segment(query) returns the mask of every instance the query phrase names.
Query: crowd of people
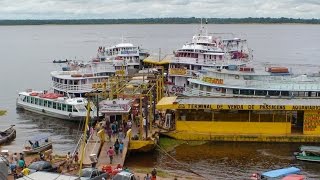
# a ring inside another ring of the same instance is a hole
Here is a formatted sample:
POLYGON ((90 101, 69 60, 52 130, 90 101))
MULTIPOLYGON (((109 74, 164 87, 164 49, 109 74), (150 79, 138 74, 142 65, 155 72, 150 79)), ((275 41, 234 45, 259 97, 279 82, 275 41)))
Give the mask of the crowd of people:
POLYGON ((24 176, 29 175, 30 171, 27 167, 25 160, 24 154, 23 153, 19 153, 19 155, 15 151, 9 158, 9 169, 10 173, 14 176, 15 179, 24 176))

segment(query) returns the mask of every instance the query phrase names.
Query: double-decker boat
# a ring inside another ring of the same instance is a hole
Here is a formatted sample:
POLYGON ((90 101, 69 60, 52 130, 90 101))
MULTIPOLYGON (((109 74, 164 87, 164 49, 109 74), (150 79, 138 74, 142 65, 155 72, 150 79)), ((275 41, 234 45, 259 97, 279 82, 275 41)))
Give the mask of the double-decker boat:
POLYGON ((103 83, 107 81, 110 76, 123 76, 132 74, 137 72, 141 67, 141 60, 148 56, 148 53, 136 46, 130 43, 126 43, 122 42, 122 43, 106 48, 102 46, 98 48, 97 56, 90 61, 86 63, 74 61, 68 62, 67 66, 62 68, 62 71, 55 71, 51 72, 52 81, 53 83, 52 87, 55 93, 64 94, 64 95, 68 94, 73 95, 76 97, 84 97, 85 94, 92 91, 99 90, 101 91, 103 88, 103 83))
POLYGON ((168 78, 167 78, 169 86, 168 87, 169 92, 177 94, 182 94, 189 83, 186 79, 193 77, 194 74, 201 70, 205 67, 210 67, 215 69, 220 68, 227 68, 231 65, 244 65, 252 59, 251 50, 248 48, 246 39, 241 39, 230 33, 228 34, 224 33, 216 34, 208 34, 204 27, 202 26, 200 30, 199 34, 194 35, 191 42, 184 44, 181 49, 176 50, 174 53, 174 57, 170 60, 168 70, 168 78))
POLYGON ((277 67, 271 66, 267 67, 261 66, 250 67, 245 65, 241 65, 237 66, 233 65, 229 65, 228 68, 221 67, 220 69, 206 68, 194 75, 193 77, 188 79, 188 86, 183 95, 190 96, 222 96, 220 95, 229 96, 244 96, 251 97, 249 96, 280 97, 301 97, 305 98, 312 97, 320 97, 320 75, 312 75, 293 73, 290 72, 289 68, 285 67, 277 67))
MULTIPOLYGON (((87 105, 88 101, 84 98, 79 97, 75 98, 66 97, 60 94, 52 93, 45 91, 39 91, 27 90, 19 93, 16 104, 17 104, 17 108, 20 108, 25 110, 52 117, 69 120, 74 121, 79 121, 84 120, 87 114, 87 105)), ((96 116, 97 112, 95 106, 91 102, 91 110, 92 116, 96 116)))

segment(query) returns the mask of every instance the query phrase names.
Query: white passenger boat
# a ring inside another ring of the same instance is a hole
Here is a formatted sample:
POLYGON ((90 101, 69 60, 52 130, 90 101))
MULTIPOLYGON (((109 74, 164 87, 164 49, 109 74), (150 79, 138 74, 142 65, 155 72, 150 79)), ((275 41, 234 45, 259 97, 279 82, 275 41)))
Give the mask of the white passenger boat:
MULTIPOLYGON (((86 106, 88 102, 85 98, 74 98, 66 97, 60 94, 45 92, 47 91, 37 91, 27 90, 27 91, 19 93, 16 104, 18 109, 19 108, 29 111, 49 116, 57 118, 69 120, 74 121, 80 121, 85 119, 87 110, 86 106)), ((97 111, 95 106, 91 102, 91 115, 96 117, 97 111)))
POLYGON ((149 55, 147 52, 134 45, 130 43, 126 43, 122 42, 122 43, 112 46, 106 48, 102 46, 98 48, 97 56, 90 61, 85 63, 76 61, 67 62, 67 66, 62 68, 62 71, 55 71, 51 72, 52 82, 52 87, 55 93, 64 94, 64 95, 68 94, 73 95, 76 97, 84 97, 85 93, 97 90, 102 91, 103 89, 103 83, 107 81, 110 76, 121 76, 133 74, 137 72, 142 66, 142 60, 149 55))
POLYGON ((182 48, 175 51, 174 53, 174 57, 170 60, 168 70, 168 76, 167 80, 169 84, 168 87, 169 92, 176 94, 180 94, 183 93, 188 84, 187 79, 192 77, 196 73, 206 67, 216 68, 216 69, 221 67, 226 68, 230 65, 244 65, 252 59, 251 52, 247 45, 247 41, 245 39, 241 39, 232 34, 209 34, 205 28, 205 27, 201 25, 201 28, 199 33, 193 36, 192 41, 188 43, 184 44, 182 48))
POLYGON ((267 66, 269 67, 259 66, 251 67, 243 65, 235 66, 230 64, 227 68, 222 67, 219 69, 205 68, 197 73, 191 78, 188 79, 188 85, 183 95, 190 96, 247 96, 284 97, 291 97, 312 98, 320 96, 320 75, 295 74, 290 72, 289 68, 285 67, 281 67, 267 66))

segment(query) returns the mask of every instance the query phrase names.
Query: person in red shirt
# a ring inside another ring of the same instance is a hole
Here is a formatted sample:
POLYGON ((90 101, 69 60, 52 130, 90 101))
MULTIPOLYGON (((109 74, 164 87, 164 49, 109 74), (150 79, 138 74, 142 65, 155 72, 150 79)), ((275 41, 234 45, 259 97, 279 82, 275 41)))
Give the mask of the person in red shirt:
POLYGON ((111 146, 107 152, 108 155, 110 159, 110 164, 112 164, 113 157, 114 155, 114 151, 112 147, 111 146))

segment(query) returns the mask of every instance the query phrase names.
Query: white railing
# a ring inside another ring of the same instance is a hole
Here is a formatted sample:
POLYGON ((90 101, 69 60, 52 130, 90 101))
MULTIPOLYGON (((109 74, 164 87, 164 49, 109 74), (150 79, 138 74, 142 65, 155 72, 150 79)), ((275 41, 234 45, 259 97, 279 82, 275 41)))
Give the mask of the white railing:
POLYGON ((53 82, 53 88, 61 91, 68 92, 89 92, 95 90, 92 88, 92 84, 75 85, 69 85, 56 82, 53 82))
POLYGON ((248 59, 229 59, 224 57, 221 59, 215 59, 217 60, 211 59, 194 58, 182 57, 173 57, 171 61, 173 63, 190 64, 200 65, 209 66, 214 66, 230 64, 242 64, 248 62, 248 59))

